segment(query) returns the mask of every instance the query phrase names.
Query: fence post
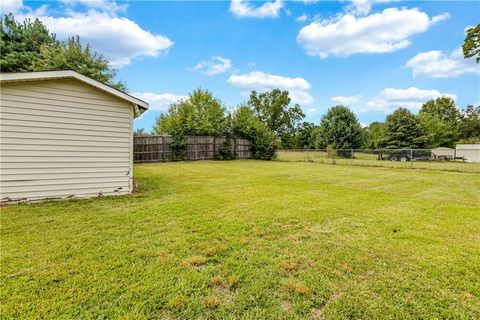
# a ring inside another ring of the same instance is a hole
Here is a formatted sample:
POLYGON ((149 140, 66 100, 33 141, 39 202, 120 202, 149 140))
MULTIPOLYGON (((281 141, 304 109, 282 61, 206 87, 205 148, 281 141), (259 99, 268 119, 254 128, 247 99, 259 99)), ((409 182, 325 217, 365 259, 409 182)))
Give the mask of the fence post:
POLYGON ((410 149, 410 160, 411 166, 409 167, 413 168, 413 149, 410 149))
POLYGON ((351 149, 351 164, 353 164, 353 149, 351 149))

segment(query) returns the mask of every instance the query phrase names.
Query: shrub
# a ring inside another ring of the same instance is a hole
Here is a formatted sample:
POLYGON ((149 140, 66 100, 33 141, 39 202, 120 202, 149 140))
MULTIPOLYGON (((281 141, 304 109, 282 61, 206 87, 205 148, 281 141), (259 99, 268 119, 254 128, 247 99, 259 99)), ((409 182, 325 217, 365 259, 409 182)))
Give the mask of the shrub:
POLYGON ((269 129, 266 125, 259 121, 255 121, 253 128, 253 138, 252 151, 254 159, 267 160, 271 160, 275 158, 279 143, 278 139, 275 133, 269 129))
POLYGON ((332 145, 328 145, 327 148, 327 158, 332 159, 332 164, 336 164, 336 160, 338 156, 337 151, 334 149, 332 145))
POLYGON ((217 160, 231 160, 236 159, 233 148, 231 139, 226 139, 222 144, 219 150, 219 152, 214 155, 214 159, 217 160))
POLYGON ((181 133, 173 133, 172 135, 172 139, 170 143, 170 146, 172 150, 172 160, 175 161, 180 161, 185 160, 186 152, 186 141, 185 136, 181 133))
POLYGON ((247 106, 243 105, 238 108, 232 116, 232 132, 236 135, 248 139, 252 141, 252 154, 254 159, 269 160, 274 159, 279 145, 279 140, 277 136, 267 125, 254 115, 252 110, 247 106))

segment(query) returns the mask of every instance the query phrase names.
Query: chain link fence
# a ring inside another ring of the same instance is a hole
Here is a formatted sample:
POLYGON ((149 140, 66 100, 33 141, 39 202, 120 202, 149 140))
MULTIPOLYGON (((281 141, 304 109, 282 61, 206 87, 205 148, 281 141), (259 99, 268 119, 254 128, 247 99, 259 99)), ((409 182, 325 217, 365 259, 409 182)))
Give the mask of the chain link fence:
POLYGON ((277 160, 284 161, 318 162, 328 164, 343 164, 397 168, 406 168, 425 169, 480 173, 480 144, 478 149, 452 149, 448 148, 426 149, 318 149, 287 149, 279 150, 277 154, 277 160))

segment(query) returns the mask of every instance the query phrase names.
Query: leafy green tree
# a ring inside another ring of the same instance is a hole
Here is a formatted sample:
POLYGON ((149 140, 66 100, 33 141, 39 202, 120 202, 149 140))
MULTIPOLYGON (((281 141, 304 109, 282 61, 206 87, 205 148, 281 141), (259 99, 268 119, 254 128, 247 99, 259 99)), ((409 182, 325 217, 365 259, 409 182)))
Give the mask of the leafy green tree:
POLYGON ((40 48, 44 45, 48 46, 57 43, 54 34, 49 33, 49 31, 37 18, 32 22, 30 19, 26 20, 22 23, 17 22, 12 13, 5 15, 0 21, 1 25, 0 32, 0 65, 2 72, 24 72, 33 71, 32 66, 32 62, 39 60, 40 54, 40 48))
POLYGON ((288 91, 282 91, 278 89, 275 89, 269 92, 259 93, 252 91, 247 105, 253 110, 256 117, 270 128, 281 140, 284 145, 287 145, 290 139, 289 138, 294 135, 298 124, 305 116, 300 106, 296 104, 292 107, 290 107, 291 100, 288 91))
POLYGON ((249 138, 252 134, 253 127, 252 126, 255 116, 252 110, 246 104, 242 104, 236 108, 233 112, 231 116, 231 120, 230 125, 234 136, 239 136, 245 138, 249 138))
POLYGON ((427 141, 427 147, 431 148, 440 147, 453 147, 460 136, 461 113, 455 104, 453 99, 446 97, 440 97, 438 98, 424 103, 419 113, 419 119, 420 119, 423 131, 426 135, 427 141))
POLYGON ((108 62, 102 55, 91 50, 89 45, 82 46, 79 36, 69 38, 66 42, 58 42, 51 44, 41 44, 38 59, 33 61, 32 67, 32 71, 63 70, 73 70, 98 81, 109 85, 121 91, 126 91, 125 83, 112 81, 118 72, 114 69, 109 67, 108 62))
POLYGON ((446 147, 454 147, 458 139, 460 134, 458 126, 454 128, 442 121, 438 117, 434 117, 422 115, 420 118, 421 122, 422 129, 425 134, 427 148, 446 147))
POLYGON ((202 135, 219 137, 224 136, 227 131, 227 127, 228 123, 225 114, 225 108, 220 100, 214 97, 213 93, 207 90, 197 89, 192 92, 187 99, 171 104, 167 112, 162 114, 158 117, 154 126, 154 132, 158 134, 165 133, 169 134, 196 135, 202 135))
POLYGON ((248 139, 252 140, 252 149, 253 157, 257 159, 270 160, 276 156, 276 152, 279 146, 279 140, 275 132, 274 132, 262 121, 257 117, 252 109, 247 105, 241 105, 233 112, 231 121, 232 131, 235 136, 239 136, 248 139))
POLYGON ((470 105, 465 109, 463 110, 462 115, 462 119, 460 127, 461 129, 461 143, 475 143, 480 141, 480 105, 476 107, 470 105))
POLYGON ((462 46, 463 53, 465 58, 471 58, 475 57, 477 63, 479 63, 480 61, 480 23, 476 26, 468 29, 467 32, 466 36, 464 40, 464 44, 462 46))
POLYGON ((399 108, 387 117, 385 124, 385 139, 382 144, 383 147, 395 149, 402 148, 425 148, 427 141, 427 139, 422 129, 422 127, 418 118, 408 110, 404 108, 399 108))
POLYGON ((4 16, 1 20, 0 37, 0 65, 2 72, 18 72, 41 71, 64 70, 73 70, 98 81, 104 83, 122 91, 126 91, 126 87, 124 83, 114 81, 117 71, 109 66, 108 61, 100 54, 91 50, 88 44, 83 47, 78 36, 69 38, 66 42, 56 40, 55 35, 50 33, 46 26, 36 18, 33 22, 28 19, 21 23, 17 22, 12 14, 4 16))
POLYGON ((315 140, 318 129, 318 125, 317 127, 314 123, 307 122, 303 122, 298 128, 297 130, 296 139, 296 148, 307 149, 314 149, 315 147, 315 140))
POLYGON ((450 124, 456 124, 460 121, 461 117, 461 113, 454 101, 454 100, 448 97, 439 97, 434 100, 430 100, 423 104, 420 110, 419 115, 427 115, 437 117, 444 122, 450 124))
POLYGON ((317 148, 325 148, 328 146, 334 149, 350 149, 361 148, 363 141, 363 131, 359 122, 355 114, 348 108, 340 104, 329 109, 326 114, 322 117, 315 144, 317 148))
POLYGON ((365 128, 365 140, 364 147, 368 149, 378 149, 382 147, 382 143, 385 139, 385 124, 381 122, 372 122, 369 126, 365 128))

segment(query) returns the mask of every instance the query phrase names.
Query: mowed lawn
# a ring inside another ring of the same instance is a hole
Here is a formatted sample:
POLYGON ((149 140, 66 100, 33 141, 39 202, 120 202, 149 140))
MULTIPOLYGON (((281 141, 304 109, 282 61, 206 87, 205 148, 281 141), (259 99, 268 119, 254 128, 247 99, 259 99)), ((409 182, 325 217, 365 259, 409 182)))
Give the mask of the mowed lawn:
POLYGON ((139 190, 132 196, 115 197, 3 207, 1 211, 1 318, 55 318, 192 319, 261 319, 395 319, 424 318, 479 319, 480 312, 480 174, 291 162, 265 162, 246 160, 225 162, 210 161, 146 164, 134 167, 139 190))

